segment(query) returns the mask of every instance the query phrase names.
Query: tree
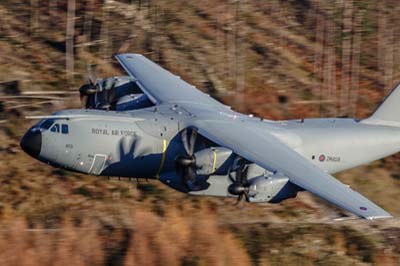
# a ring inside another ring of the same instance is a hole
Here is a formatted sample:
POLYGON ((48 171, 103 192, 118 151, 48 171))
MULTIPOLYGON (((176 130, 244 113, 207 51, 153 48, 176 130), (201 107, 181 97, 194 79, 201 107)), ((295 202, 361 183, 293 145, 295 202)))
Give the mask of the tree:
POLYGON ((342 43, 342 49, 341 70, 342 68, 341 75, 341 89, 340 112, 342 116, 348 114, 349 100, 350 85, 351 63, 351 42, 353 10, 353 0, 344 0, 343 3, 343 17, 342 21, 343 27, 342 36, 343 34, 342 43))
POLYGON ((355 7, 354 14, 354 19, 352 28, 353 28, 352 50, 351 77, 351 84, 350 107, 350 116, 355 117, 357 109, 357 105, 359 85, 360 60, 361 46, 361 25, 363 13, 356 8, 355 7))
POLYGON ((75 29, 75 19, 76 5, 75 0, 68 0, 67 22, 66 27, 66 68, 67 80, 71 83, 73 83, 74 67, 74 41, 75 33, 74 35, 75 29))

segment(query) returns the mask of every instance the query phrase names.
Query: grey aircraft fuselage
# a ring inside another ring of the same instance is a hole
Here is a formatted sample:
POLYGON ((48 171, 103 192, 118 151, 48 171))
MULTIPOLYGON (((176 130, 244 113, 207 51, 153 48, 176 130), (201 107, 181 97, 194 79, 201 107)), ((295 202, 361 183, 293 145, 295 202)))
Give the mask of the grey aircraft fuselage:
MULTIPOLYGON (((56 113, 55 116, 74 116, 74 118, 62 119, 56 119, 53 124, 68 125, 68 133, 56 132, 41 128, 46 119, 41 121, 32 127, 28 132, 41 132, 41 145, 40 150, 36 152, 36 158, 46 163, 77 172, 95 175, 143 178, 157 178, 164 172, 175 171, 175 158, 184 152, 184 147, 178 133, 186 127, 186 122, 191 119, 193 115, 186 111, 184 104, 181 105, 167 105, 123 112, 95 110, 67 110, 56 113)), ((334 173, 361 165, 382 158, 400 151, 400 128, 394 127, 371 125, 360 120, 335 118, 329 119, 313 119, 278 121, 265 120, 241 114, 231 111, 222 111, 218 115, 227 119, 234 119, 243 123, 243 127, 248 127, 273 135, 319 167, 330 173, 334 173)))

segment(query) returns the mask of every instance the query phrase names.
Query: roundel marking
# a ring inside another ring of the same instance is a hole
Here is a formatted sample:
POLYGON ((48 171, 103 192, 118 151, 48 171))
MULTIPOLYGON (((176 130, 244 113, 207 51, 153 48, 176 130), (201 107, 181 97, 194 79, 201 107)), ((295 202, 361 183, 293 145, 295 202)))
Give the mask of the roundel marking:
POLYGON ((326 160, 326 156, 322 154, 319 156, 319 161, 322 162, 324 162, 326 160))

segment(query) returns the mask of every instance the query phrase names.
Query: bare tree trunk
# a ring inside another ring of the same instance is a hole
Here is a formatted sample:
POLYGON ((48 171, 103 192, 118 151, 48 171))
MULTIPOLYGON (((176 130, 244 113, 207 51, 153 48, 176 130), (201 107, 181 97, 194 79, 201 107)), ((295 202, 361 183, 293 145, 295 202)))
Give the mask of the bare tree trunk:
POLYGON ((154 17, 152 12, 153 8, 151 0, 148 0, 147 3, 147 10, 149 22, 149 27, 147 32, 146 33, 146 41, 145 41, 147 52, 148 50, 149 55, 148 55, 150 59, 153 59, 154 49, 154 33, 153 35, 154 27, 154 20, 153 22, 154 17))
POLYGON ((393 29, 394 27, 393 43, 394 64, 393 70, 394 68, 393 81, 395 83, 399 83, 400 81, 400 29, 399 31, 400 23, 400 18, 398 14, 400 14, 400 5, 395 5, 393 19, 393 29))
MULTIPOLYGON (((283 15, 282 8, 279 0, 274 0, 272 1, 271 2, 271 16, 274 21, 280 26, 282 25, 281 20, 281 19, 283 15)), ((284 41, 278 34, 276 41, 278 47, 282 47, 284 41)))
POLYGON ((162 34, 160 29, 162 25, 160 24, 162 23, 161 19, 162 19, 161 15, 162 11, 160 6, 156 5, 154 7, 154 15, 153 24, 154 24, 152 32, 153 32, 154 39, 155 45, 155 51, 156 55, 155 58, 156 62, 161 63, 162 63, 163 57, 163 50, 161 38, 162 34))
POLYGON ((88 0, 88 2, 86 3, 84 19, 84 23, 83 27, 84 27, 83 31, 84 37, 82 48, 82 50, 85 50, 85 47, 88 46, 91 41, 91 36, 93 19, 94 7, 94 0, 88 0))
MULTIPOLYGON (((223 45, 224 49, 224 58, 225 62, 224 66, 224 75, 229 81, 230 75, 230 48, 229 44, 231 43, 230 36, 230 29, 228 25, 231 23, 223 24, 224 26, 223 45)), ((223 10, 225 10, 225 12, 229 9, 229 5, 224 2, 223 1, 223 6, 224 6, 223 10)))
MULTIPOLYGON (((230 20, 228 32, 227 47, 228 70, 229 79, 232 84, 235 84, 236 76, 236 60, 235 58, 237 46, 235 31, 236 21, 235 22, 236 18, 234 15, 230 20)), ((228 2, 227 7, 229 11, 227 12, 232 12, 232 9, 235 10, 235 3, 233 2, 228 2)))
POLYGON ((350 77, 351 65, 350 67, 351 61, 351 33, 352 27, 353 5, 353 0, 345 0, 343 7, 343 29, 342 52, 342 56, 341 65, 342 69, 341 76, 341 95, 340 106, 341 110, 340 111, 341 115, 345 115, 348 114, 349 103, 350 77))
POLYGON ((49 0, 49 5, 48 3, 49 11, 49 17, 48 24, 47 26, 51 29, 58 25, 57 24, 56 21, 58 21, 57 12, 58 14, 58 5, 57 0, 49 0))
MULTIPOLYGON (((324 40, 325 24, 324 18, 320 13, 319 7, 315 7, 316 11, 316 37, 314 59, 314 68, 315 82, 313 91, 314 97, 318 97, 321 101, 322 97, 322 83, 321 83, 323 72, 322 73, 323 63, 324 40)), ((318 106, 320 107, 320 112, 322 106, 318 106)))
POLYGON ((392 21, 393 15, 392 17, 393 12, 392 11, 388 11, 386 20, 388 22, 385 29, 385 43, 384 47, 385 51, 384 55, 384 86, 385 94, 392 89, 393 85, 393 63, 394 59, 393 48, 393 40, 394 30, 392 21))
POLYGON ((335 24, 333 20, 333 14, 334 10, 331 8, 329 11, 329 19, 327 20, 326 41, 326 71, 325 75, 324 80, 326 79, 327 99, 334 100, 329 109, 329 115, 336 116, 336 100, 335 102, 336 96, 336 67, 335 44, 334 40, 335 30, 335 24))
POLYGON ((246 3, 242 0, 242 4, 240 0, 236 2, 236 12, 235 35, 235 39, 236 45, 235 43, 236 48, 235 53, 236 60, 235 65, 235 73, 236 79, 235 79, 237 95, 237 105, 243 107, 244 93, 245 84, 244 67, 244 51, 243 47, 244 29, 242 21, 241 12, 240 12, 244 7, 246 3))
POLYGON ((110 59, 109 52, 110 48, 109 39, 109 0, 105 0, 103 5, 102 8, 102 17, 101 36, 102 50, 101 55, 103 58, 104 64, 108 63, 110 59))
POLYGON ((67 22, 66 33, 66 69, 67 79, 71 84, 73 83, 74 67, 74 41, 75 21, 75 17, 76 5, 75 0, 68 0, 67 22))
POLYGON ((30 29, 30 33, 32 37, 34 36, 36 32, 39 27, 39 0, 31 0, 31 16, 30 29))
POLYGON ((382 93, 383 93, 386 86, 385 81, 385 62, 384 62, 386 55, 385 57, 386 49, 385 51, 386 41, 386 35, 385 33, 387 24, 386 11, 385 5, 383 1, 379 1, 378 4, 379 15, 378 22, 378 45, 377 49, 378 49, 377 53, 378 57, 377 59, 378 67, 380 88, 382 93))
MULTIPOLYGON (((132 14, 132 18, 130 22, 131 28, 130 33, 127 39, 126 39, 118 50, 119 53, 124 53, 128 52, 130 48, 132 48, 132 52, 133 50, 134 52, 136 47, 131 47, 136 44, 136 40, 138 37, 138 35, 136 35, 137 30, 140 26, 144 24, 143 12, 141 8, 140 7, 140 0, 137 5, 135 4, 135 0, 131 0, 129 5, 136 6, 135 10, 130 11, 134 14, 132 14)), ((163 14, 163 19, 165 16, 165 14, 163 14)), ((164 23, 163 26, 167 26, 164 23)))
MULTIPOLYGON (((221 64, 223 67, 224 62, 220 62, 223 60, 220 60, 221 49, 223 46, 223 37, 221 33, 222 29, 221 27, 220 16, 216 16, 215 25, 215 34, 214 53, 215 65, 214 70, 217 77, 221 76, 219 75, 223 76, 223 74, 221 71, 221 64)), ((216 5, 217 8, 220 6, 216 5)))
POLYGON ((361 27, 363 12, 356 9, 354 12, 355 15, 353 23, 352 58, 351 84, 351 89, 352 93, 350 98, 351 106, 351 116, 356 117, 358 96, 359 84, 360 59, 361 47, 361 27))

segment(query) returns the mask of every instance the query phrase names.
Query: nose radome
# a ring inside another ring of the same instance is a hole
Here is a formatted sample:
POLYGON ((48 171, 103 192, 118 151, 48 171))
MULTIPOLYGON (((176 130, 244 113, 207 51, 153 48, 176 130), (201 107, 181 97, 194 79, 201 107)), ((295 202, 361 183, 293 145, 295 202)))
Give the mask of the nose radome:
POLYGON ((28 154, 36 159, 39 155, 41 150, 42 142, 42 135, 40 130, 33 130, 31 129, 25 134, 20 142, 20 145, 23 150, 28 154))

